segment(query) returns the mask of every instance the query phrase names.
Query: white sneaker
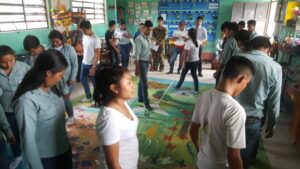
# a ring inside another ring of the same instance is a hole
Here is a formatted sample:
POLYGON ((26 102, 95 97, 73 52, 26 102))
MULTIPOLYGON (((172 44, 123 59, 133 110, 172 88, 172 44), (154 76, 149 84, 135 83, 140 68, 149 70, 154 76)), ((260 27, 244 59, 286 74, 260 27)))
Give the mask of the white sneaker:
POLYGON ((73 117, 68 117, 66 124, 69 125, 73 125, 75 122, 75 118, 73 117))
POLYGON ((11 163, 10 162, 9 169, 16 169, 22 160, 22 156, 18 156, 20 157, 16 157, 11 163))
POLYGON ((88 98, 85 98, 81 99, 82 104, 83 103, 88 102, 92 102, 92 99, 88 98))

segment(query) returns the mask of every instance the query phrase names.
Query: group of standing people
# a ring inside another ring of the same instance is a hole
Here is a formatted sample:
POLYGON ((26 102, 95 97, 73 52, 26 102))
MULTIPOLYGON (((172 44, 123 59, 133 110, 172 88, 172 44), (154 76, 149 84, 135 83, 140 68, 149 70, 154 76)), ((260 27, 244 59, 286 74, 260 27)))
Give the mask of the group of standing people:
POLYGON ((224 22, 221 27, 222 35, 224 35, 224 44, 220 46, 222 50, 220 58, 221 66, 214 75, 217 79, 216 88, 203 94, 198 101, 193 115, 190 133, 192 140, 198 151, 198 157, 197 164, 199 168, 225 168, 228 163, 230 169, 248 169, 250 165, 251 161, 255 160, 261 135, 261 131, 264 124, 266 129, 264 137, 269 138, 273 136, 280 109, 280 99, 282 83, 282 70, 280 65, 274 61, 269 55, 271 44, 268 38, 263 36, 259 36, 255 31, 255 20, 248 21, 248 31, 243 29, 245 26, 245 21, 238 24, 234 22, 224 22), (202 135, 201 144, 198 142, 199 136, 199 128, 203 129, 201 135, 202 135))
MULTIPOLYGON (((227 163, 231 169, 248 169, 250 161, 256 156, 262 126, 266 117, 268 118, 265 137, 272 137, 279 113, 282 75, 281 67, 267 55, 271 45, 266 37, 254 35, 244 30, 238 31, 238 23, 225 22, 221 27, 226 39, 222 48, 221 61, 222 65, 216 73, 218 79, 216 88, 204 93, 196 103, 190 130, 190 135, 198 153, 197 164, 199 168, 227 168, 227 163), (199 128, 203 128, 201 145, 199 141, 199 128)), ((73 119, 73 108, 69 98, 74 85, 77 69, 76 52, 72 46, 64 43, 62 35, 58 31, 52 30, 48 37, 52 44, 48 50, 40 44, 36 36, 28 35, 24 40, 24 47, 31 56, 26 60, 27 64, 15 60, 15 54, 11 48, 4 45, 0 46, 0 130, 11 144, 15 159, 20 161, 23 150, 26 163, 30 169, 72 169, 72 152, 66 129, 66 121, 64 112, 68 112, 69 120, 73 119)), ((110 50, 111 66, 98 66, 100 55, 101 44, 99 38, 92 32, 90 21, 82 21, 79 26, 83 33, 83 62, 81 68, 81 78, 86 94, 85 101, 96 100, 101 107, 96 123, 96 132, 99 137, 100 143, 101 168, 112 168, 136 169, 139 158, 137 133, 138 119, 125 100, 132 99, 134 92, 134 85, 127 67, 129 58, 122 58, 122 53, 127 53, 131 50, 129 45, 131 36, 124 25, 116 36, 121 37, 117 46, 115 35, 115 21, 109 21, 109 29, 106 33, 107 48, 110 50), (92 80, 94 87, 94 93, 92 97, 87 80, 89 76, 92 80)), ((206 30, 200 26, 203 20, 202 16, 196 19, 196 27, 184 32, 185 22, 179 22, 179 30, 174 32, 174 54, 171 61, 180 53, 183 57, 183 66, 179 82, 174 88, 180 88, 188 71, 191 70, 196 92, 198 92, 198 78, 196 72, 200 69, 202 46, 206 39, 206 30)), ((162 24, 152 31, 153 23, 148 19, 141 27, 140 32, 136 34, 134 42, 136 46, 133 59, 136 67, 135 72, 139 77, 138 92, 138 101, 144 103, 146 109, 152 110, 148 96, 148 87, 147 76, 151 59, 151 32, 163 30, 162 24)), ((0 132, 0 167, 4 169, 8 169, 6 143, 0 132)), ((155 45, 163 45, 163 34, 157 33, 155 45)))
POLYGON ((75 49, 79 49, 83 55, 83 62, 81 68, 81 81, 86 92, 86 97, 83 101, 92 100, 87 78, 90 77, 94 83, 94 75, 99 61, 101 44, 99 38, 92 32, 90 21, 82 21, 79 26, 83 33, 82 42, 82 47, 76 43, 74 47, 65 43, 63 35, 58 30, 52 30, 48 37, 51 43, 48 49, 42 45, 37 37, 33 35, 27 35, 23 42, 24 49, 30 54, 23 62, 16 61, 14 52, 9 46, 3 45, 0 46, 0 119, 1 126, 0 129, 0 157, 0 169, 16 168, 22 159, 22 151, 25 158, 25 164, 31 169, 57 169, 59 168, 72 169, 72 153, 66 129, 66 123, 71 124, 75 122, 73 107, 69 97, 75 85, 78 68, 77 53, 75 49), (8 164, 8 160, 5 140, 2 136, 3 131, 12 148, 13 154, 15 158, 11 164, 8 164), (67 111, 68 119, 64 116, 67 111))

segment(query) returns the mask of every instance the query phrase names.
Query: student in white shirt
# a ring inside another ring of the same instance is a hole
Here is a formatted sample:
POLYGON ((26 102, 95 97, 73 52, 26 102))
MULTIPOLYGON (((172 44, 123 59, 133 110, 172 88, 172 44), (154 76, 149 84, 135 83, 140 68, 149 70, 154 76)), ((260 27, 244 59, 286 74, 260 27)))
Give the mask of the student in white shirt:
POLYGON ((119 39, 119 43, 118 45, 120 50, 122 66, 128 68, 129 60, 130 56, 130 52, 132 49, 132 45, 130 40, 132 37, 131 33, 129 31, 126 27, 125 21, 121 20, 120 23, 120 28, 115 32, 115 36, 119 39))
POLYGON ((170 59, 169 60, 170 68, 169 72, 166 73, 168 74, 172 74, 173 72, 175 62, 177 59, 178 54, 180 55, 179 60, 179 66, 177 70, 177 73, 180 74, 180 69, 181 71, 182 66, 184 51, 184 44, 186 39, 187 41, 188 37, 187 32, 185 29, 186 24, 185 21, 180 21, 179 24, 179 29, 173 32, 172 40, 174 41, 174 45, 172 46, 172 50, 170 59))
POLYGON ((199 45, 200 45, 196 38, 196 29, 192 28, 188 30, 188 35, 190 39, 186 42, 185 43, 184 50, 185 48, 185 57, 184 62, 185 64, 183 69, 181 73, 180 79, 176 86, 174 87, 177 89, 179 89, 184 81, 185 77, 189 70, 191 70, 192 77, 194 82, 194 86, 195 94, 199 93, 198 92, 198 79, 196 71, 199 64, 199 45))
POLYGON ((85 98, 80 101, 85 102, 87 102, 92 101, 92 97, 87 79, 87 77, 90 77, 93 83, 94 89, 95 87, 95 83, 94 76, 95 72, 100 56, 101 42, 97 35, 92 31, 91 24, 89 21, 82 21, 80 24, 80 28, 83 32, 83 47, 84 49, 83 58, 81 70, 81 81, 85 90, 86 98, 85 98))
POLYGON ((127 103, 127 100, 131 99, 134 95, 134 84, 130 75, 128 69, 120 67, 108 67, 102 66, 97 69, 95 77, 97 86, 95 91, 98 98, 96 99, 101 107, 96 123, 96 132, 100 141, 100 169, 137 169, 138 159, 139 155, 138 148, 138 139, 136 134, 138 125, 138 119, 127 103))
POLYGON ((255 70, 253 63, 249 60, 242 57, 237 56, 230 59, 223 72, 222 77, 216 89, 205 92, 198 101, 195 108, 190 129, 190 135, 198 153, 197 164, 198 168, 205 169, 228 169, 228 164, 230 169, 243 169, 242 160, 240 154, 240 149, 245 148, 246 144, 245 133, 245 128, 246 114, 244 108, 232 97, 239 95, 240 92, 244 90, 254 74, 255 70), (199 143, 199 128, 202 128, 201 139, 202 137, 201 143, 199 143))
POLYGON ((206 40, 207 42, 207 32, 205 28, 203 26, 202 28, 203 18, 202 16, 198 16, 195 22, 196 29, 197 33, 196 31, 197 40, 199 41, 199 59, 198 72, 198 76, 202 77, 203 76, 202 73, 202 64, 201 59, 203 47, 203 44, 206 40))

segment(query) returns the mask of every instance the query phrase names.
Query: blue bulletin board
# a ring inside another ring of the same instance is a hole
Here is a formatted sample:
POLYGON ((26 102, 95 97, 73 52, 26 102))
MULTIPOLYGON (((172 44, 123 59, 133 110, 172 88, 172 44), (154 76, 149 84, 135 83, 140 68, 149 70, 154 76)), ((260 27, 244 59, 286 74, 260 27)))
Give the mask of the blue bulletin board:
POLYGON ((204 16, 204 21, 202 26, 206 28, 208 36, 208 42, 214 42, 216 38, 217 26, 218 13, 219 5, 219 0, 158 0, 158 11, 159 15, 163 16, 165 20, 165 25, 168 29, 168 33, 169 37, 173 35, 173 31, 178 29, 178 23, 182 20, 187 21, 187 29, 194 27, 194 22, 198 16, 204 16))

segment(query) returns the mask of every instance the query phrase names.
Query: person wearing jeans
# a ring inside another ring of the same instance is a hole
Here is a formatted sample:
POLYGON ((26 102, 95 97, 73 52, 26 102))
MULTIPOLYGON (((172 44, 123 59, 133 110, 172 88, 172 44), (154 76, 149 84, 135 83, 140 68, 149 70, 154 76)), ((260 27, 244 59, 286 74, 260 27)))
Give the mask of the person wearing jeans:
POLYGON ((262 36, 258 36, 252 40, 250 46, 253 50, 246 53, 239 54, 240 57, 244 57, 252 61, 256 68, 256 72, 252 80, 244 91, 240 95, 235 98, 244 108, 246 112, 247 117, 246 124, 246 149, 241 149, 241 154, 243 161, 244 169, 248 169, 250 161, 253 161, 256 155, 257 150, 261 133, 261 127, 262 119, 265 118, 268 120, 265 122, 266 128, 264 138, 271 138, 274 134, 274 130, 280 110, 280 101, 282 85, 282 69, 280 65, 274 61, 268 54, 271 44, 268 38, 262 36))
POLYGON ((241 156, 244 163, 244 168, 246 169, 249 165, 250 160, 247 159, 252 159, 253 155, 256 154, 256 149, 257 151, 259 141, 261 134, 261 119, 257 117, 253 117, 249 116, 251 117, 247 117, 246 122, 246 140, 247 148, 243 149, 241 149, 241 156))
POLYGON ((86 98, 92 98, 92 96, 89 85, 88 80, 88 76, 91 80, 94 87, 95 85, 95 81, 94 76, 89 76, 89 73, 92 68, 92 65, 89 65, 82 63, 81 72, 81 76, 80 74, 82 84, 84 88, 84 90, 86 94, 86 98))
MULTIPOLYGON (((98 36, 92 31, 91 24, 89 21, 82 21, 80 24, 80 28, 83 32, 83 49, 84 47, 83 54, 83 58, 81 72, 81 81, 85 91, 86 97, 87 98, 82 99, 81 102, 87 102, 92 101, 92 97, 89 86, 88 82, 87 77, 90 77, 93 83, 94 89, 95 87, 95 83, 94 76, 96 69, 96 67, 99 61, 100 56, 101 42, 98 36)), ((94 103, 91 105, 95 105, 94 103)))
POLYGON ((196 61, 192 62, 187 62, 181 73, 180 79, 177 85, 176 86, 177 89, 179 89, 184 81, 187 73, 188 73, 189 70, 191 70, 191 72, 194 84, 194 89, 197 94, 198 90, 198 84, 197 69, 199 62, 200 61, 196 61))
POLYGON ((178 54, 180 55, 179 62, 179 66, 177 70, 178 75, 179 74, 182 67, 183 58, 184 52, 184 41, 187 40, 188 37, 187 32, 185 29, 186 24, 185 21, 181 21, 179 24, 179 30, 174 31, 173 34, 172 40, 174 40, 174 46, 173 44, 171 56, 169 60, 170 68, 169 72, 166 73, 169 74, 173 73, 174 66, 175 62, 177 59, 178 54))
POLYGON ((120 27, 116 32, 116 37, 120 38, 119 39, 119 46, 121 57, 122 66, 128 68, 129 59, 130 55, 130 52, 132 48, 132 44, 131 43, 130 38, 132 38, 131 34, 130 33, 126 28, 126 25, 124 21, 122 19, 120 22, 120 27))
POLYGON ((52 44, 51 48, 49 49, 54 49, 60 51, 65 57, 68 63, 68 66, 65 72, 63 80, 65 85, 63 87, 64 100, 66 108, 66 113, 67 111, 68 117, 67 124, 74 124, 75 120, 74 117, 74 113, 73 106, 70 99, 70 96, 73 90, 74 86, 76 82, 76 77, 78 69, 78 64, 77 55, 75 50, 71 45, 67 44, 64 43, 63 36, 60 32, 56 30, 52 30, 49 35, 48 37, 52 44))
POLYGON ((196 73, 198 65, 199 65, 199 59, 198 55, 199 51, 199 44, 196 38, 196 31, 194 28, 190 28, 188 32, 188 35, 190 39, 186 42, 184 48, 186 53, 185 56, 186 62, 184 67, 181 73, 180 79, 175 88, 178 89, 180 88, 185 79, 185 77, 189 70, 191 70, 192 77, 194 82, 194 90, 197 95, 198 91, 198 78, 196 73))
POLYGON ((120 51, 121 55, 122 66, 128 68, 130 55, 130 52, 132 48, 132 44, 130 43, 126 44, 119 44, 120 51))
POLYGON ((139 76, 138 93, 138 100, 139 102, 143 102, 145 106, 145 108, 151 111, 153 109, 150 105, 149 99, 148 96, 148 86, 147 77, 149 64, 149 60, 151 52, 151 47, 149 35, 150 35, 153 24, 150 20, 146 20, 148 21, 145 21, 145 28, 143 32, 136 38, 135 43, 136 47, 135 50, 135 56, 132 57, 136 60, 135 61, 136 68, 135 73, 139 76))

